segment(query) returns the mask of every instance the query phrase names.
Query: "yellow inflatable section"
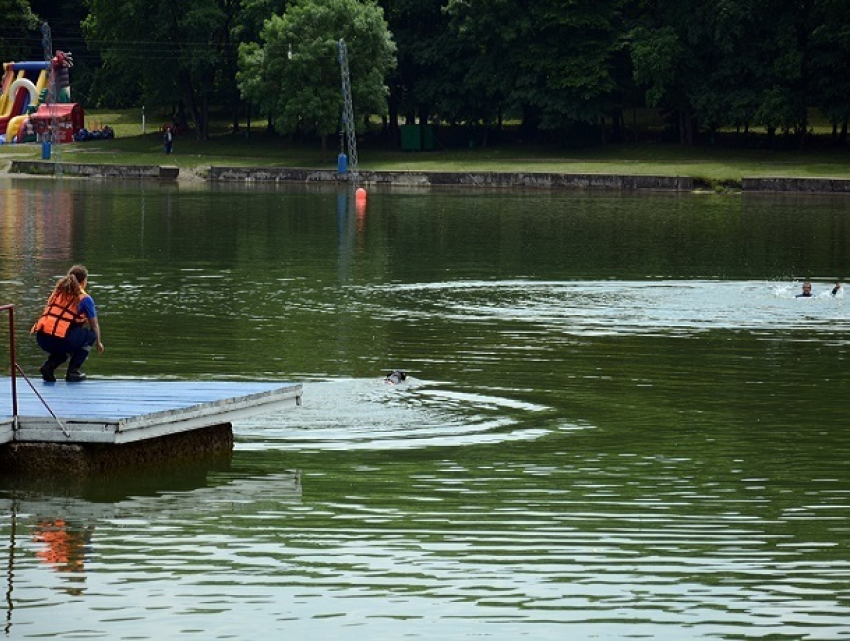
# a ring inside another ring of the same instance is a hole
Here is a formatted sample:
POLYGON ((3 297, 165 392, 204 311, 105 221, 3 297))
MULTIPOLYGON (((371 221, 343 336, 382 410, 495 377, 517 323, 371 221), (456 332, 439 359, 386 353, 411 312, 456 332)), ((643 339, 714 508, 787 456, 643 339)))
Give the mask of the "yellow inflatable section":
POLYGON ((6 132, 6 139, 7 143, 13 142, 20 126, 29 118, 29 114, 14 117, 8 122, 6 132))
POLYGON ((36 85, 37 96, 40 96, 42 91, 47 87, 48 75, 47 70, 42 70, 39 74, 36 85))
MULTIPOLYGON (((6 86, 6 90, 0 97, 0 117, 4 117, 8 116, 14 102, 12 87, 15 81, 24 77, 25 72, 23 70, 18 72, 18 74, 16 78, 6 86)), ((11 70, 7 70, 7 77, 15 73, 11 70)))
POLYGON ((11 63, 3 63, 4 72, 2 81, 0 81, 0 114, 4 111, 7 100, 7 96, 6 89, 10 86, 14 79, 14 72, 11 68, 11 63))
MULTIPOLYGON (((14 141, 19 129, 26 121, 29 117, 29 113, 11 118, 7 124, 6 135, 6 141, 10 143, 14 141)), ((42 71, 39 75, 37 82, 35 86, 36 90, 36 95, 40 96, 47 83, 47 71, 42 71)), ((30 105, 35 108, 39 103, 38 99, 30 105)))

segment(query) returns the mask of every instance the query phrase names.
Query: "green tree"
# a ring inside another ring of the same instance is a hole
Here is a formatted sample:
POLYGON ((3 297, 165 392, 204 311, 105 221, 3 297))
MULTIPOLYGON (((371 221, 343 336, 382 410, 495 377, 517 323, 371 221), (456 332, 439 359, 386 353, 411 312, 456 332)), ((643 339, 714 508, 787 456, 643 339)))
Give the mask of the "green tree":
POLYGON ((23 59, 32 59, 33 52, 37 53, 36 59, 43 59, 40 50, 41 35, 37 30, 39 26, 39 18, 33 13, 30 4, 27 0, 0 0, 0 63, 5 62, 17 61, 23 59))
POLYGON ((487 109, 507 110, 521 115, 527 129, 560 130, 576 122, 596 122, 604 110, 616 88, 614 77, 614 61, 619 45, 622 0, 574 0, 568 3, 557 0, 450 0, 448 10, 455 17, 455 26, 460 37, 469 38, 474 44, 474 57, 470 60, 463 86, 474 93, 467 102, 475 110, 487 109))
POLYGON ((440 105, 443 92, 454 94, 461 89, 465 69, 459 74, 460 61, 468 59, 466 55, 458 54, 460 42, 449 29, 449 18, 443 10, 444 0, 383 0, 382 4, 389 27, 398 46, 397 57, 398 64, 388 81, 390 86, 389 109, 389 126, 395 136, 399 114, 409 123, 414 123, 418 115, 419 122, 427 122, 436 108, 445 119, 447 113, 440 105))
POLYGON ((673 116, 679 141, 685 144, 694 144, 697 125, 693 99, 715 59, 710 33, 704 17, 711 14, 711 0, 649 0, 643 5, 638 22, 631 33, 630 44, 635 82, 646 89, 646 102, 648 106, 661 108, 673 116))
POLYGON ((777 130, 796 135, 799 145, 803 143, 808 125, 809 83, 806 74, 810 35, 813 0, 769 0, 758 7, 758 30, 751 36, 758 37, 769 45, 761 50, 763 57, 760 61, 765 71, 761 88, 761 100, 755 115, 756 123, 766 126, 772 143, 773 135, 777 130))
POLYGON ((710 54, 701 57, 698 81, 690 86, 689 96, 699 122, 710 132, 724 126, 735 126, 747 133, 760 104, 767 71, 763 60, 773 46, 768 42, 754 39, 759 28, 759 23, 763 21, 751 0, 716 0, 708 5, 709 10, 701 17, 705 20, 701 48, 710 54))
POLYGON ((845 0, 821 0, 815 3, 814 22, 810 42, 810 53, 808 61, 807 74, 811 81, 813 105, 818 107, 833 125, 833 134, 835 141, 842 145, 847 143, 848 118, 850 120, 850 15, 846 10, 847 6, 845 0))
POLYGON ((452 20, 452 32, 442 48, 454 62, 448 82, 440 82, 434 89, 441 117, 453 123, 465 123, 470 126, 480 124, 484 126, 485 134, 481 141, 482 146, 487 144, 486 130, 503 119, 504 113, 512 107, 511 99, 519 84, 522 70, 520 50, 529 44, 525 37, 532 29, 531 17, 525 6, 520 6, 512 0, 495 0, 489 3, 478 0, 450 0, 446 9, 452 20))
MULTIPOLYGON (((270 16, 283 13, 287 5, 287 0, 240 0, 238 12, 233 18, 233 27, 229 30, 231 43, 254 42, 258 41, 265 22, 270 16)), ((226 76, 230 79, 235 78, 238 71, 238 43, 233 47, 236 55, 232 57, 233 67, 226 70, 226 76)), ((237 82, 232 82, 232 89, 236 104, 242 98, 237 82)), ((234 108, 232 129, 237 132, 239 128, 238 110, 234 108)), ((250 129, 253 106, 248 102, 245 109, 250 129)))
POLYGON ((236 52, 231 36, 239 6, 238 0, 127 0, 118 7, 113 0, 88 0, 90 12, 84 26, 90 48, 99 51, 104 63, 95 80, 94 90, 102 97, 101 104, 117 107, 142 103, 175 108, 179 120, 192 119, 198 139, 207 139, 209 132, 209 108, 211 104, 226 102, 223 92, 232 87, 236 52))
POLYGON ((383 10, 373 2, 353 0, 298 0, 281 16, 275 15, 267 20, 261 34, 261 43, 244 43, 240 45, 238 83, 243 96, 273 120, 275 129, 282 134, 314 134, 321 137, 323 151, 327 151, 327 137, 338 130, 343 102, 338 54, 338 40, 345 40, 348 51, 352 95, 356 121, 370 114, 385 115, 387 108, 387 89, 384 78, 394 65, 396 48, 383 17, 383 10))
POLYGON ((632 32, 631 47, 635 81, 645 88, 647 105, 659 107, 676 116, 680 142, 695 143, 698 131, 712 131, 723 126, 749 127, 753 125, 765 126, 771 138, 777 130, 797 134, 801 142, 807 126, 807 104, 811 97, 806 72, 812 23, 812 0, 650 0, 643 6, 638 25, 632 32))

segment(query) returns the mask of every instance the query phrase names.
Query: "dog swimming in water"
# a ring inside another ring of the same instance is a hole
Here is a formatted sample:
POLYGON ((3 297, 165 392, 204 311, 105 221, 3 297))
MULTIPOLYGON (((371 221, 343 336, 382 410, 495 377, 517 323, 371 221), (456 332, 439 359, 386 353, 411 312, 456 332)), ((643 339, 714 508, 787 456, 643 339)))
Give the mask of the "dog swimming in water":
POLYGON ((384 382, 395 385, 405 381, 407 377, 405 372, 401 370, 393 370, 385 376, 384 382))

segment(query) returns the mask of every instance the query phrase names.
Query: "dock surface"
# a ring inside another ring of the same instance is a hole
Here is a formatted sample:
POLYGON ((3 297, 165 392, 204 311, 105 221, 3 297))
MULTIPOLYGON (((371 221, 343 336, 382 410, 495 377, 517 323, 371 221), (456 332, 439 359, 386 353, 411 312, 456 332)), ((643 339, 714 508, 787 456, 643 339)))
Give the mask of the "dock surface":
POLYGON ((78 383, 32 381, 36 389, 59 420, 54 417, 23 379, 17 381, 18 407, 18 430, 13 430, 11 387, 10 377, 0 377, 0 445, 12 442, 31 442, 120 444, 133 442, 210 426, 261 413, 272 412, 286 405, 300 404, 302 384, 279 382, 206 381, 175 381, 127 379, 92 379, 78 383))

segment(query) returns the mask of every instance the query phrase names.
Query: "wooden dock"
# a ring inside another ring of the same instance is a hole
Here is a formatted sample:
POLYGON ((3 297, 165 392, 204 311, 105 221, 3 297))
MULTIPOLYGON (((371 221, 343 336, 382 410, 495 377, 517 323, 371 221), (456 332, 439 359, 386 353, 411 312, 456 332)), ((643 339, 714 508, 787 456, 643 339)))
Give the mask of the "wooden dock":
POLYGON ((232 420, 256 414, 278 411, 284 406, 301 405, 302 385, 296 383, 135 380, 123 379, 92 379, 79 383, 33 381, 37 395, 22 378, 17 384, 18 412, 17 422, 13 417, 10 378, 0 376, 0 472, 35 474, 42 478, 58 473, 62 476, 99 474, 124 468, 133 469, 170 460, 204 458, 229 453, 233 446, 232 420))
POLYGON ((188 431, 228 422, 254 414, 272 412, 286 405, 300 404, 302 385, 295 383, 137 380, 117 379, 90 380, 80 383, 32 381, 56 419, 23 379, 18 379, 18 424, 16 430, 12 419, 11 384, 9 377, 0 377, 0 445, 13 442, 28 442, 73 444, 125 444, 188 431))

